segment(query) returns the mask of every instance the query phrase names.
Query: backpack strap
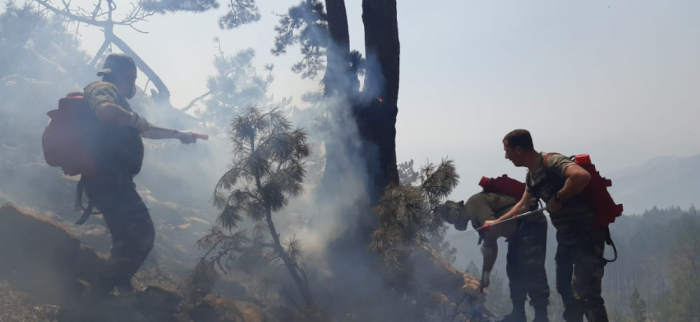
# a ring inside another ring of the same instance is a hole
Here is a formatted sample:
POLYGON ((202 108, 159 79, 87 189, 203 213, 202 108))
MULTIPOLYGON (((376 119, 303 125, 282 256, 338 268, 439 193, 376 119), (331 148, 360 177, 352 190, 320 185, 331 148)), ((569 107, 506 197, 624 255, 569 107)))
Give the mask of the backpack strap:
POLYGON ((614 262, 617 260, 618 256, 617 250, 615 245, 611 237, 609 226, 605 228, 605 232, 606 244, 612 246, 614 253, 614 258, 611 260, 609 260, 604 257, 603 258, 604 261, 608 263, 614 262))
POLYGON ((86 222, 90 215, 92 214, 95 207, 94 202, 88 199, 88 205, 84 208, 82 200, 84 189, 84 182, 82 176, 77 185, 76 192, 76 197, 75 201, 74 208, 77 211, 83 210, 82 216, 74 223, 77 225, 81 225, 86 222))
POLYGON ((539 184, 531 185, 531 176, 529 170, 526 176, 526 185, 528 189, 535 197, 539 199, 538 192, 551 178, 555 178, 557 176, 549 168, 546 162, 549 157, 555 153, 546 153, 543 158, 543 162, 542 163, 545 170, 546 176, 546 180, 541 181, 539 184))

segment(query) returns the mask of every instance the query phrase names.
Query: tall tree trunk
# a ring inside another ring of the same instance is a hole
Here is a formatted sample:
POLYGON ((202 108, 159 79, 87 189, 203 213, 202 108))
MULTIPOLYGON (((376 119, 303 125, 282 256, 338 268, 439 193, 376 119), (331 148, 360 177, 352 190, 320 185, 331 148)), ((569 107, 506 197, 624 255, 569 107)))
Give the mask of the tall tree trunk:
POLYGON ((399 86, 399 64, 400 48, 396 4, 396 0, 363 0, 362 5, 363 9, 363 13, 362 17, 365 30, 365 40, 366 56, 369 61, 375 60, 378 62, 380 69, 370 68, 365 79, 365 88, 373 88, 382 89, 378 92, 388 106, 397 106, 399 86))
POLYGON ((340 95, 346 97, 353 97, 358 90, 357 86, 358 82, 356 76, 351 72, 350 67, 349 33, 347 15, 344 0, 325 0, 330 40, 327 49, 327 68, 323 79, 325 96, 340 95))
POLYGON ((350 58, 348 24, 344 0, 325 0, 327 12, 329 33, 331 38, 327 53, 328 65, 324 76, 325 96, 338 104, 335 108, 350 110, 350 118, 346 117, 348 110, 331 110, 331 116, 342 132, 335 133, 326 140, 326 166, 321 186, 326 198, 343 198, 347 196, 344 186, 339 186, 338 182, 346 182, 347 176, 368 178, 364 188, 369 204, 356 204, 344 211, 353 212, 360 212, 356 229, 349 230, 351 235, 347 246, 357 247, 357 243, 368 244, 371 232, 376 228, 375 219, 367 207, 374 205, 379 199, 384 188, 389 184, 399 184, 395 150, 396 121, 398 93, 399 51, 398 31, 395 1, 363 1, 363 19, 365 26, 365 42, 367 58, 374 63, 367 67, 363 92, 359 94, 359 80, 352 68, 350 58), (361 145, 357 146, 354 136, 348 137, 348 128, 357 127, 357 132, 361 145), (360 173, 354 173, 349 170, 358 168, 358 160, 360 173), (359 160, 347 157, 359 156, 359 160), (381 96, 383 101, 376 100, 381 96))
POLYGON ((399 184, 395 147, 397 107, 399 84, 399 62, 400 48, 396 4, 396 0, 363 0, 363 22, 365 30, 365 44, 368 67, 366 72, 363 93, 369 95, 369 106, 360 106, 356 108, 356 116, 360 132, 366 142, 372 144, 367 152, 370 159, 372 151, 377 153, 376 162, 371 162, 369 168, 375 179, 373 183, 373 193, 377 198, 388 184, 399 184))
MULTIPOLYGON (((347 120, 344 116, 347 112, 351 97, 356 97, 358 89, 356 85, 353 93, 348 85, 352 80, 348 72, 349 60, 349 36, 347 16, 344 0, 325 0, 329 33, 330 38, 327 48, 327 67, 323 78, 324 96, 329 104, 328 109, 331 122, 337 124, 338 132, 333 128, 327 129, 332 132, 324 141, 326 158, 326 165, 321 183, 322 191, 329 192, 324 198, 331 196, 339 197, 346 194, 341 191, 345 188, 338 185, 338 183, 352 165, 348 163, 347 156, 355 153, 349 144, 346 129, 353 124, 347 124, 347 120)), ((358 83, 356 75, 352 75, 354 82, 358 83)))

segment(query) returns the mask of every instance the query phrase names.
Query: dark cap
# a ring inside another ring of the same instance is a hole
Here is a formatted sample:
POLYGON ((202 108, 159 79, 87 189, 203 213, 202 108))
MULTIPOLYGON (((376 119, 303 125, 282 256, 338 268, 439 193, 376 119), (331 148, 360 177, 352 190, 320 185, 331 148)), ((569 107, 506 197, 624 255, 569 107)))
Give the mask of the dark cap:
POLYGON ((122 53, 112 53, 106 57, 104 64, 103 69, 97 73, 98 76, 102 76, 106 74, 119 73, 128 70, 135 70, 136 66, 132 58, 122 53))

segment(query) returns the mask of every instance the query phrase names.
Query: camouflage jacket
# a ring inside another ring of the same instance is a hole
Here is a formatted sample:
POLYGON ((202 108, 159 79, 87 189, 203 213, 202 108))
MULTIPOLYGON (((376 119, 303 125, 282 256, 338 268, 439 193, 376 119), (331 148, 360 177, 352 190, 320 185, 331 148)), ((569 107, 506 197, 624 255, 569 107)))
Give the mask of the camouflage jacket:
MULTIPOLYGON (((133 127, 115 127, 105 126, 103 130, 96 139, 94 151, 100 173, 112 176, 133 176, 140 172, 144 156, 144 147, 142 139, 139 133, 133 127)), ((100 81, 89 84, 84 90, 84 98, 87 102, 90 108, 94 110, 100 103, 107 102, 114 103, 129 111, 133 111, 124 96, 118 93, 116 86, 108 82, 100 81)))

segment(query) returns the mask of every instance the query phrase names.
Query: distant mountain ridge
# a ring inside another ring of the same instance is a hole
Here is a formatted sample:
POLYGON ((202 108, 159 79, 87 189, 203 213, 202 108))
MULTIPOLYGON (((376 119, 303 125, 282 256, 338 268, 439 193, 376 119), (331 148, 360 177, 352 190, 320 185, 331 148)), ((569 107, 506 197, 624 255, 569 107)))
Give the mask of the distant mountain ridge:
POLYGON ((601 174, 613 181, 613 186, 609 190, 616 202, 624 204, 624 214, 630 215, 635 214, 641 214, 655 206, 659 208, 665 208, 676 206, 686 209, 692 205, 700 206, 700 155, 685 157, 661 157, 652 159, 641 165, 606 174, 602 168, 601 174))

